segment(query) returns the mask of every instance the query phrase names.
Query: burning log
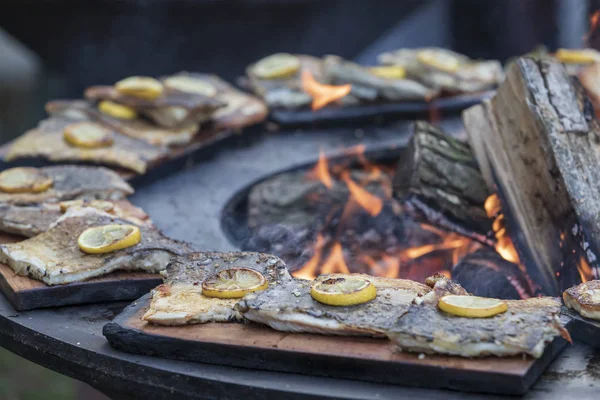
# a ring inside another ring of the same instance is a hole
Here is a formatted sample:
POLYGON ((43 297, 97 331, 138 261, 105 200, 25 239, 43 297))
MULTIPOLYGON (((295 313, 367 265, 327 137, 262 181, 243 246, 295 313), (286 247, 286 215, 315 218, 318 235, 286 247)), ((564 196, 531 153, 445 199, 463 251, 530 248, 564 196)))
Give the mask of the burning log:
POLYGON ((483 248, 475 252, 465 255, 460 262, 453 267, 451 271, 452 279, 460 284, 469 292, 478 296, 506 299, 525 299, 536 295, 538 290, 526 273, 522 271, 519 265, 506 260, 495 251, 489 248, 483 248))
POLYGON ((583 279, 591 279, 593 267, 597 267, 597 256, 600 245, 600 129, 593 115, 593 108, 578 83, 571 80, 563 66, 554 60, 520 58, 510 67, 505 80, 493 98, 463 112, 463 118, 473 151, 489 185, 496 183, 510 232, 520 257, 529 273, 547 294, 555 294, 574 283, 571 279, 578 276, 574 260, 578 260, 578 253, 585 254, 592 268, 581 274, 583 279))
POLYGON ((409 144, 402 152, 394 180, 395 197, 405 200, 413 199, 410 204, 419 209, 431 223, 475 238, 487 243, 486 233, 491 230, 491 222, 484 208, 484 204, 490 192, 482 177, 474 157, 468 145, 458 141, 424 121, 416 121, 414 125, 414 134, 409 144))

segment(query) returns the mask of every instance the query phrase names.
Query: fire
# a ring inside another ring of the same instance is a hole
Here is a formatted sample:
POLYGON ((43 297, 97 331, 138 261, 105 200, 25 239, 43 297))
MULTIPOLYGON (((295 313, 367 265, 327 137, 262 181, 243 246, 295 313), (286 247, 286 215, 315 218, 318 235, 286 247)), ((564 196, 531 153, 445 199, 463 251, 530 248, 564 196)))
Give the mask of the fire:
POLYGON ((581 279, 582 282, 586 282, 594 279, 594 273, 592 269, 588 263, 585 257, 585 256, 582 255, 577 266, 581 279))
POLYGON ((349 84, 337 86, 322 84, 315 80, 315 79, 311 72, 303 69, 301 77, 302 86, 303 90, 313 98, 312 107, 313 111, 321 109, 328 104, 336 101, 344 97, 350 93, 352 86, 349 84))
POLYGON ((588 43, 590 38, 594 34, 597 29, 599 24, 600 24, 600 10, 596 10, 590 17, 590 27, 588 32, 585 36, 584 39, 586 43, 588 43))
POLYGON ((501 203, 497 194, 491 194, 486 200, 484 206, 488 216, 495 219, 492 226, 497 242, 495 248, 498 253, 506 260, 520 265, 523 268, 520 262, 518 254, 511 239, 507 233, 505 225, 505 218, 501 211, 501 203))
POLYGON ((319 159, 317 163, 313 169, 308 173, 308 177, 312 179, 316 179, 322 182, 327 188, 331 189, 333 185, 333 181, 331 176, 329 172, 329 168, 327 159, 322 149, 320 152, 319 159))
POLYGON ((342 179, 346 184, 349 190, 351 195, 351 199, 355 201, 366 211, 373 217, 377 216, 381 212, 383 208, 383 204, 382 200, 378 197, 370 193, 366 190, 357 184, 350 178, 349 174, 346 170, 342 175, 342 179))
POLYGON ((341 243, 337 242, 332 246, 332 248, 328 258, 323 262, 321 269, 321 273, 325 274, 340 273, 350 273, 344 259, 343 249, 341 243))
POLYGON ((312 280, 318 275, 317 272, 320 266, 322 250, 325 242, 322 235, 318 235, 314 248, 315 252, 309 261, 299 270, 292 272, 292 274, 295 278, 312 280))

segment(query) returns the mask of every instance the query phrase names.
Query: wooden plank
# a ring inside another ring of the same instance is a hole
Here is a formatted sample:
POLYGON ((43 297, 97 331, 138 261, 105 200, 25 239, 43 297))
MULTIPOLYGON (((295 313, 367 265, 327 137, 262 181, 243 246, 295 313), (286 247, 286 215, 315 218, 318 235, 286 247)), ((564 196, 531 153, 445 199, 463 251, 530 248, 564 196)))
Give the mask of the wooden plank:
POLYGON ((539 359, 524 357, 470 359, 450 356, 428 356, 421 358, 416 354, 398 352, 387 339, 380 339, 353 337, 334 337, 321 335, 279 332, 258 324, 214 323, 177 327, 156 326, 143 322, 140 318, 147 309, 149 302, 149 294, 133 303, 111 322, 104 327, 103 332, 113 347, 126 352, 207 363, 296 373, 413 386, 503 394, 523 394, 529 389, 566 343, 563 339, 558 339, 548 346, 543 356, 539 359))
POLYGON ((495 91, 487 91, 480 93, 460 95, 436 99, 430 102, 408 102, 381 104, 370 104, 358 106, 340 107, 331 106, 315 111, 302 109, 296 110, 272 109, 270 113, 270 119, 281 125, 299 125, 326 122, 335 122, 352 121, 377 118, 388 116, 408 114, 426 114, 434 110, 437 112, 456 112, 479 103, 484 99, 489 98, 495 91))
MULTIPOLYGON (((0 290, 10 302, 17 311, 49 307, 111 301, 133 300, 147 293, 162 282, 161 276, 157 274, 121 271, 85 281, 63 285, 49 286, 43 282, 15 274, 11 268, 4 264, 0 264, 0 290)), ((13 243, 25 239, 18 236, 0 232, 0 243, 13 243)), ((121 208, 131 208, 132 204, 124 200, 118 203, 121 208)), ((143 219, 145 215, 138 215, 143 219)))
POLYGON ((569 326, 569 331, 573 340, 580 341, 589 345, 600 349, 600 321, 596 321, 582 316, 574 310, 563 307, 562 313, 569 316, 571 319, 569 326))
POLYGON ((545 294, 557 295, 580 280, 577 268, 580 253, 585 256, 592 267, 597 266, 597 255, 600 248, 600 171, 597 166, 600 162, 600 130, 581 87, 573 82, 562 65, 551 59, 535 60, 521 57, 510 67, 505 80, 500 86, 493 98, 464 112, 463 119, 478 161, 494 175, 509 222, 514 224, 512 236, 521 259, 536 282, 541 285, 545 294))

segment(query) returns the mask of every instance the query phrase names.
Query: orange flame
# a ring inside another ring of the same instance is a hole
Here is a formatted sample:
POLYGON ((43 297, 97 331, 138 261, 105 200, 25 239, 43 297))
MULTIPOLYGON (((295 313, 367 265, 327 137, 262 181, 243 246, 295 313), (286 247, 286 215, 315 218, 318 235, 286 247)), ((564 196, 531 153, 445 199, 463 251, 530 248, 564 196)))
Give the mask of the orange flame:
POLYGON ((344 97, 350 93, 352 86, 349 84, 337 86, 322 84, 315 80, 311 72, 307 70, 302 70, 301 81, 303 90, 313 98, 312 109, 314 111, 322 108, 328 104, 338 100, 344 97))
POLYGON ((319 160, 313 169, 308 173, 308 177, 312 179, 317 179, 323 183, 327 188, 331 189, 333 185, 333 181, 331 176, 329 172, 329 168, 327 159, 323 151, 320 150, 319 160))
POLYGON ((341 243, 337 242, 332 246, 332 248, 328 258, 324 262, 321 269, 321 274, 344 273, 350 273, 344 259, 343 250, 341 243))
POLYGON ((484 207, 489 218, 495 218, 492 226, 497 242, 495 248, 498 253, 506 260, 518 264, 523 271, 524 267, 520 264, 520 260, 514 244, 508 234, 505 227, 505 218, 501 211, 502 208, 500 200, 497 194, 492 194, 485 200, 484 207))
POLYGON ((355 183, 350 177, 348 172, 344 171, 342 175, 342 179, 346 184, 351 194, 351 198, 373 217, 377 216, 381 212, 383 208, 383 204, 382 200, 378 197, 372 194, 360 186, 355 183))
POLYGON ((590 280, 594 279, 594 274, 592 269, 588 263, 585 257, 585 256, 582 255, 577 266, 581 279, 582 282, 586 282, 590 280))
POLYGON ((592 35, 597 30, 598 26, 600 23, 600 10, 596 10, 590 17, 590 27, 588 32, 585 36, 584 39, 586 43, 587 43, 592 35))
POLYGON ((315 250, 314 254, 309 261, 305 264, 298 270, 292 272, 292 274, 295 278, 313 280, 317 275, 317 271, 318 271, 321 259, 322 250, 324 243, 324 239, 322 235, 318 235, 314 248, 315 250))

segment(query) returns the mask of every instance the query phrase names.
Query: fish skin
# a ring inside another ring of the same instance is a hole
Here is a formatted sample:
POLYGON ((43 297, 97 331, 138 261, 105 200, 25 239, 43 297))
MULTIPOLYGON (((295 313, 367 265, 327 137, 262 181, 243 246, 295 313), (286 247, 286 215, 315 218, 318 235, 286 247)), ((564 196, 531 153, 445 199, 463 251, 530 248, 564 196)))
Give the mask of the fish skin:
POLYGON ((317 81, 323 82, 324 77, 322 60, 316 57, 296 54, 300 61, 300 68, 298 72, 290 77, 279 79, 262 79, 256 76, 252 71, 254 63, 246 68, 246 72, 249 82, 250 89, 258 96, 262 98, 270 108, 276 108, 293 109, 309 107, 312 102, 312 97, 303 91, 301 80, 301 71, 306 70, 310 71, 317 81))
MULTIPOLYGON (((351 274, 370 280, 377 289, 377 297, 372 301, 359 305, 342 307, 323 304, 311 298, 310 292, 313 281, 297 279, 269 288, 262 292, 247 294, 235 308, 248 320, 268 325, 277 330, 292 332, 306 332, 333 335, 347 335, 384 337, 386 331, 408 308, 415 297, 427 293, 431 288, 413 281, 376 277, 363 274, 351 274)), ((331 278, 350 276, 343 274, 320 275, 319 280, 331 278)))
POLYGON ((483 91, 495 87, 503 80, 504 74, 501 62, 494 60, 478 61, 472 60, 464 55, 443 48, 430 47, 415 49, 401 49, 380 54, 377 61, 384 65, 392 65, 404 67, 409 78, 417 80, 429 87, 449 93, 469 93, 483 91), (421 63, 417 58, 417 51, 428 50, 450 55, 459 60, 459 69, 455 72, 449 72, 436 69, 429 65, 421 63))
POLYGON ((449 294, 466 295, 466 291, 459 285, 440 275, 435 279, 428 278, 427 284, 435 289, 421 298, 418 298, 387 332, 388 338, 403 351, 415 352, 431 354, 435 353, 471 357, 479 357, 492 355, 501 356, 511 356, 521 354, 527 354, 537 358, 541 357, 547 343, 560 336, 570 340, 568 333, 564 328, 559 318, 561 303, 558 298, 546 297, 532 298, 524 300, 506 300, 509 309, 505 312, 488 318, 470 318, 454 316, 439 310, 437 303, 440 298, 449 294))
POLYGON ((43 158, 56 162, 87 162, 126 169, 141 174, 145 172, 149 163, 158 160, 166 155, 166 149, 154 146, 118 133, 114 131, 114 142, 112 146, 92 149, 88 149, 72 146, 64 140, 63 131, 68 124, 82 121, 82 120, 55 116, 45 120, 41 121, 37 129, 32 129, 14 141, 5 157, 5 161, 11 161, 24 158, 43 158))
POLYGON ((563 292, 563 298, 564 302, 567 307, 575 310, 584 317, 593 319, 600 320, 600 280, 593 280, 571 287, 563 292))
POLYGON ((56 202, 75 199, 119 200, 134 192, 133 188, 116 173, 109 169, 101 167, 65 165, 38 168, 44 173, 52 177, 53 181, 52 187, 45 191, 37 193, 5 193, 0 191, 0 204, 30 204, 46 202, 56 202))
POLYGON ((153 146, 158 150, 165 146, 168 147, 188 144, 195 136, 199 128, 199 124, 195 123, 190 123, 173 128, 167 128, 158 126, 140 117, 128 120, 115 118, 102 113, 87 101, 75 100, 55 100, 47 103, 45 107, 47 112, 51 115, 61 117, 88 119, 102 124, 127 137, 141 141, 153 146))
MULTIPOLYGON (((48 230, 53 223, 64 214, 59 203, 41 203, 43 204, 23 205, 0 204, 0 231, 27 237, 33 237, 48 230)), ((145 213, 141 209, 129 204, 124 207, 117 203, 113 203, 113 209, 106 213, 131 222, 137 225, 146 225, 151 226, 152 222, 145 213)))
POLYGON ((172 256, 185 254, 193 249, 187 244, 167 238, 154 227, 141 225, 141 241, 136 245, 123 249, 104 254, 87 254, 81 251, 77 243, 79 235, 88 228, 110 224, 131 224, 130 221, 123 220, 94 208, 84 207, 71 208, 61 217, 53 223, 47 231, 22 242, 0 245, 0 261, 8 265, 18 274, 42 281, 49 285, 63 284, 81 281, 107 274, 116 270, 155 272, 163 271, 172 256))
MULTIPOLYGON (((337 56, 326 56, 324 59, 324 68, 326 79, 330 83, 338 85, 343 84, 351 84, 359 86, 364 90, 367 88, 375 89, 379 98, 390 102, 411 100, 426 101, 431 99, 437 95, 437 91, 418 82, 408 79, 391 79, 379 77, 369 72, 368 69, 360 65, 343 59, 337 56)), ((352 93, 360 97, 360 92, 356 90, 352 93)), ((373 100, 368 98, 364 100, 373 100)))
POLYGON ((167 267, 165 283, 153 290, 149 309, 141 319, 159 325, 181 325, 211 322, 224 322, 240 320, 240 316, 234 308, 239 299, 224 299, 207 297, 202 294, 202 284, 205 279, 225 269, 242 267, 257 270, 263 274, 271 287, 279 285, 292 279, 283 261, 272 255, 250 252, 231 252, 227 253, 211 252, 202 252, 174 258, 167 267))

